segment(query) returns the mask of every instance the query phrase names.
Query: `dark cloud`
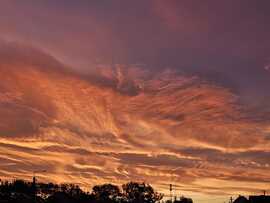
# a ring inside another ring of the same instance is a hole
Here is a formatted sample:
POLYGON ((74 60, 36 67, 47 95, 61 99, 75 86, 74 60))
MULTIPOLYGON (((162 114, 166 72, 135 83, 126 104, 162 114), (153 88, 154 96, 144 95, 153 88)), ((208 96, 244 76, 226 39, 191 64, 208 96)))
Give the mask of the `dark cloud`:
POLYGON ((124 153, 126 154, 121 153, 123 154, 116 154, 115 157, 121 159, 119 160, 125 164, 138 165, 158 166, 165 166, 176 167, 189 168, 195 166, 199 161, 194 160, 190 159, 190 160, 179 158, 176 156, 163 154, 154 156, 153 155, 141 154, 130 154, 124 153))
MULTIPOLYGON (((9 40, 17 40, 40 47, 70 65, 77 71, 81 71, 85 74, 94 71, 96 63, 135 63, 145 63, 147 68, 154 72, 158 72, 165 67, 169 66, 188 73, 201 76, 230 88, 241 97, 243 103, 256 107, 263 112, 266 107, 269 111, 269 96, 267 89, 270 80, 264 67, 268 62, 270 47, 268 38, 270 31, 266 22, 269 17, 267 9, 269 2, 264 0, 259 2, 240 0, 236 2, 232 0, 218 3, 211 0, 201 3, 194 1, 180 1, 171 0, 166 2, 158 1, 151 1, 147 2, 137 1, 132 3, 119 1, 112 3, 94 1, 90 3, 85 1, 64 3, 51 1, 43 2, 29 0, 26 4, 15 0, 2 2, 1 11, 3 17, 0 21, 1 29, 1 36, 9 40)), ((131 83, 127 83, 119 90, 132 94, 136 94, 138 89, 131 83)), ((97 81, 104 81, 102 77, 97 81)), ((109 85, 116 82, 111 81, 109 85)))
POLYGON ((39 152, 39 149, 32 148, 30 147, 26 147, 14 144, 2 143, 0 143, 0 147, 4 149, 7 148, 5 149, 9 149, 16 152, 16 151, 20 151, 30 153, 37 154, 38 156, 39 152))
POLYGON ((173 150, 173 151, 178 154, 182 155, 199 159, 203 161, 206 161, 210 163, 229 166, 240 167, 245 168, 243 167, 258 168, 269 168, 270 164, 269 152, 267 151, 253 150, 249 150, 242 152, 231 152, 221 151, 216 149, 202 148, 183 148, 185 149, 173 150))

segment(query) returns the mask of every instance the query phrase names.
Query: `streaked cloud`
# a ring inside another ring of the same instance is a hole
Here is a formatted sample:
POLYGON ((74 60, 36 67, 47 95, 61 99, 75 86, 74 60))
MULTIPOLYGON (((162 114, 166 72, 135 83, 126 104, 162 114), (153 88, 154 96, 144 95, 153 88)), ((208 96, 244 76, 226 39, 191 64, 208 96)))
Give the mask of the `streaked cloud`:
POLYGON ((32 171, 46 168, 47 174, 39 174, 39 179, 44 181, 73 182, 78 183, 87 188, 94 184, 105 182, 121 183, 130 180, 151 181, 160 191, 167 192, 166 185, 173 181, 183 193, 204 195, 208 194, 225 195, 240 191, 248 193, 264 188, 270 181, 269 170, 270 166, 269 153, 269 119, 258 112, 239 102, 239 96, 230 89, 200 77, 169 69, 157 73, 137 66, 100 66, 93 76, 72 72, 55 59, 37 50, 23 46, 4 44, 0 53, 8 53, 12 58, 6 60, 5 54, 1 57, 0 72, 1 76, 0 89, 0 162, 0 177, 10 177, 31 178, 32 171), (34 60, 29 60, 27 56, 31 57, 34 53, 34 60))

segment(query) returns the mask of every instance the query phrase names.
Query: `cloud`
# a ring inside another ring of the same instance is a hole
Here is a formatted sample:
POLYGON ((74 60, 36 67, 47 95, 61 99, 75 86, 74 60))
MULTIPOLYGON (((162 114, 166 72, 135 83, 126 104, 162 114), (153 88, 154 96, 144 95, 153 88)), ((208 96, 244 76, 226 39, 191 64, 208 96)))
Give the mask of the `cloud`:
POLYGON ((168 184, 171 179, 179 183, 187 191, 208 192, 202 188, 204 183, 213 188, 213 193, 222 194, 222 186, 215 181, 222 181, 240 188, 244 182, 257 185, 242 189, 246 191, 264 187, 270 178, 267 172, 269 168, 269 120, 261 118, 259 113, 241 104, 237 95, 227 88, 197 76, 183 73, 168 69, 158 73, 133 65, 122 67, 118 64, 114 67, 101 67, 91 76, 72 71, 55 59, 37 50, 23 46, 6 44, 1 48, 2 58, 0 68, 2 79, 0 83, 0 143, 0 159, 4 164, 0 166, 0 176, 30 178, 32 169, 47 169, 47 175, 40 175, 41 181, 78 182, 87 189, 91 185, 107 181, 112 181, 119 184, 129 180, 143 180, 152 183, 162 190, 162 184, 168 184), (32 54, 37 57, 32 60, 32 54), (4 59, 10 54, 10 59, 4 59))
MULTIPOLYGON (((56 57, 63 62, 70 65, 72 69, 84 74, 94 73, 98 68, 95 64, 106 63, 111 65, 112 61, 124 64, 137 63, 144 63, 148 65, 143 68, 155 72, 160 72, 166 67, 174 67, 179 71, 198 75, 228 88, 240 97, 240 101, 264 112, 269 110, 270 93, 266 90, 269 85, 269 76, 263 68, 268 58, 269 46, 268 36, 270 31, 266 23, 269 17, 268 11, 264 9, 269 6, 267 1, 260 1, 260 3, 248 2, 242 0, 236 3, 232 0, 220 3, 209 1, 202 3, 194 1, 156 1, 127 3, 121 2, 108 3, 96 2, 85 2, 67 3, 50 1, 45 3, 30 1, 26 3, 1 1, 0 12, 4 15, 0 20, 1 37, 11 41, 18 41, 38 47, 56 57)), ((136 94, 138 89, 130 82, 119 88, 124 92, 131 94, 136 94)), ((96 81, 110 85, 117 85, 117 81, 109 81, 102 77, 91 77, 91 81, 96 81)))
MULTIPOLYGON (((51 69, 55 69, 57 62, 51 57, 33 48, 11 43, 2 42, 0 44, 0 58, 1 62, 0 69, 0 74, 4 77, 0 85, 0 108, 1 116, 0 120, 1 124, 0 127, 2 136, 25 136, 38 134, 39 128, 47 125, 54 116, 54 107, 51 100, 49 98, 39 85, 37 80, 30 79, 34 76, 38 77, 45 73, 51 69), (31 69, 31 67, 36 67, 36 69, 31 69)), ((61 70, 62 66, 59 66, 59 73, 61 70)))
POLYGON ((178 166, 184 168, 188 168, 192 167, 196 164, 198 164, 198 160, 187 159, 183 158, 179 158, 173 155, 160 154, 160 155, 153 156, 145 154, 130 154, 124 153, 126 154, 119 154, 115 155, 115 157, 120 159, 124 164, 133 165, 143 165, 165 167, 167 166, 176 167, 178 166))

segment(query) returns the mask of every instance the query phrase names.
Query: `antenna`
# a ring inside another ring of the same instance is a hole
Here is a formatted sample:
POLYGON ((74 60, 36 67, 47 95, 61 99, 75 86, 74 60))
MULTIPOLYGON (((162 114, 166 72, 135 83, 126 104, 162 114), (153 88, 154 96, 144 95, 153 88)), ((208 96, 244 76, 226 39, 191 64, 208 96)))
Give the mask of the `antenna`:
POLYGON ((33 171, 33 184, 35 187, 36 183, 36 174, 39 173, 43 173, 48 171, 45 170, 35 170, 37 171, 33 171))

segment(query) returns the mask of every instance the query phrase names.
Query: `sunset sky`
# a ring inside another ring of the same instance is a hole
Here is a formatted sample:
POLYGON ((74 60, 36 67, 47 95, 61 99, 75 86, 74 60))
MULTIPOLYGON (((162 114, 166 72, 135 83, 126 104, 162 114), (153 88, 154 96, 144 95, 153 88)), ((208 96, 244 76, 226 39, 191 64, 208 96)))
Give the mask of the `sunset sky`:
POLYGON ((150 183, 160 192, 169 195, 169 184, 173 183, 175 195, 183 195, 191 197, 197 202, 206 202, 210 203, 227 201, 232 196, 261 194, 263 190, 270 190, 270 28, 269 0, 263 0, 140 0, 136 1, 118 0, 103 1, 99 0, 23 0, 0 0, 0 177, 9 179, 20 178, 30 180, 34 172, 46 169, 46 173, 37 174, 38 181, 70 182, 78 184, 88 191, 93 185, 108 182, 120 185, 129 181, 144 181, 150 183))

